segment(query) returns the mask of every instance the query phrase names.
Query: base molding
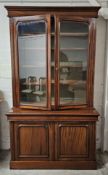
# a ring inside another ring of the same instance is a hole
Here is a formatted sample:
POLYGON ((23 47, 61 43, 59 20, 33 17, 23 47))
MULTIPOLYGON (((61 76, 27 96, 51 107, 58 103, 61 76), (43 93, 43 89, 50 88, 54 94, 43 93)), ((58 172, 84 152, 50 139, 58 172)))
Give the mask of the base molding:
POLYGON ((10 164, 10 168, 13 169, 74 169, 81 170, 81 169, 83 170, 96 169, 96 161, 67 161, 69 162, 65 161, 47 161, 49 162, 43 161, 11 161, 10 164))

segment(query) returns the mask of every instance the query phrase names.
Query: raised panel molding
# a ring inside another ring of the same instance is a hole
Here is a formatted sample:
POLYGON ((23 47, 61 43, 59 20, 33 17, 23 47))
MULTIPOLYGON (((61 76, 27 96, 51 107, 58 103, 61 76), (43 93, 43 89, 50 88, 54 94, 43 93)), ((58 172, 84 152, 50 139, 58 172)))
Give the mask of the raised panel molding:
POLYGON ((39 124, 32 123, 28 124, 16 124, 17 132, 16 139, 18 138, 20 139, 18 141, 16 140, 17 154, 16 157, 21 158, 44 158, 48 159, 49 157, 49 129, 47 124, 39 124))
POLYGON ((68 160, 66 159, 72 160, 70 159, 77 158, 86 157, 86 159, 89 155, 89 125, 87 124, 70 123, 61 123, 63 124, 58 124, 57 129, 57 138, 56 142, 57 140, 56 146, 57 144, 57 159, 64 160, 64 159, 68 160), (67 148, 68 146, 68 150, 67 148))

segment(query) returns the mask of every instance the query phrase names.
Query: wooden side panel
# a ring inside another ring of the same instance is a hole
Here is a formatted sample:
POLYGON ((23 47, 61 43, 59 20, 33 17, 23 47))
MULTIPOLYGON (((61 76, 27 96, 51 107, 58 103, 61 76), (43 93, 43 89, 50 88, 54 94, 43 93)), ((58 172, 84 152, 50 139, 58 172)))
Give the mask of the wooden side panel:
POLYGON ((89 137, 90 133, 89 126, 88 124, 70 123, 61 123, 56 126, 57 129, 55 130, 57 131, 56 136, 56 145, 57 149, 56 154, 56 159, 59 160, 67 160, 80 159, 84 159, 84 158, 88 159, 89 155, 89 137))
POLYGON ((88 79, 87 86, 88 91, 87 92, 87 103, 89 107, 93 107, 93 103, 94 89, 94 76, 95 60, 95 47, 96 43, 95 45, 96 41, 96 30, 95 26, 96 28, 95 21, 96 23, 95 19, 91 19, 89 27, 89 53, 88 58, 89 56, 88 63, 88 74, 87 72, 88 76, 87 74, 88 79))
POLYGON ((46 160, 50 159, 50 154, 49 156, 50 151, 49 149, 50 145, 49 140, 49 125, 46 123, 21 123, 19 124, 15 124, 15 139, 16 155, 16 159, 20 159, 22 160, 27 159, 25 160, 33 159, 31 160, 36 159, 40 160, 42 159, 46 160))
POLYGON ((14 129, 14 122, 12 121, 10 121, 10 142, 11 156, 11 160, 15 160, 15 148, 14 135, 15 134, 14 129))

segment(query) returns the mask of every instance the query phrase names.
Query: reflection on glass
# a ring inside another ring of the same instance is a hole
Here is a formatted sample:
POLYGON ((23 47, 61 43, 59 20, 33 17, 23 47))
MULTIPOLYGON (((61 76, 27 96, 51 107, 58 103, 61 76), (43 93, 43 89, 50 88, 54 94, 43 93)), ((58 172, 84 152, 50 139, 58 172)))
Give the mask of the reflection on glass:
POLYGON ((47 87, 46 70, 46 44, 45 21, 41 20, 39 21, 28 21, 18 22, 17 26, 18 32, 18 44, 19 62, 19 66, 20 86, 20 103, 23 105, 42 106, 44 106, 43 107, 47 105, 47 90, 46 85, 47 87))
POLYGON ((54 84, 55 86, 54 81, 54 72, 55 68, 54 53, 54 48, 55 34, 55 24, 54 26, 55 23, 53 15, 51 18, 51 83, 52 81, 51 86, 51 104, 54 105, 54 95, 55 97, 54 92, 54 84))
POLYGON ((60 28, 59 45, 60 49, 59 54, 59 76, 60 82, 59 86, 60 98, 60 105, 79 105, 86 104, 86 95, 87 67, 88 46, 88 25, 87 23, 68 21, 70 20, 65 21, 65 20, 60 22, 60 28))

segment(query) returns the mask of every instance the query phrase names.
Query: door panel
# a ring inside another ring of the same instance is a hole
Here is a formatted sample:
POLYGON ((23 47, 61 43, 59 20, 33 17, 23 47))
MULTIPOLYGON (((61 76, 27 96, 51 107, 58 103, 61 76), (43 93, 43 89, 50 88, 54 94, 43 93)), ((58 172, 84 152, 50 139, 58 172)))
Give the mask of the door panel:
POLYGON ((61 123, 56 126, 56 149, 57 147, 56 155, 56 159, 59 160, 70 160, 74 158, 78 159, 83 158, 85 157, 86 159, 89 155, 89 125, 87 124, 69 123, 61 123))
POLYGON ((50 131, 48 130, 52 128, 50 127, 49 127, 48 123, 21 123, 19 124, 15 124, 15 141, 16 151, 16 156, 17 158, 22 160, 23 159, 30 160, 28 159, 33 159, 46 160, 50 159, 51 153, 50 149, 50 145, 52 138, 51 139, 49 133, 50 131))

